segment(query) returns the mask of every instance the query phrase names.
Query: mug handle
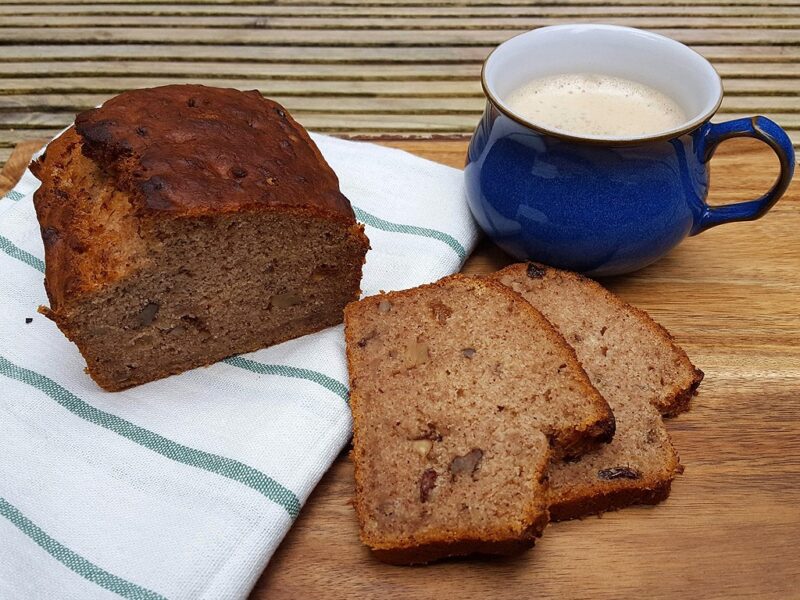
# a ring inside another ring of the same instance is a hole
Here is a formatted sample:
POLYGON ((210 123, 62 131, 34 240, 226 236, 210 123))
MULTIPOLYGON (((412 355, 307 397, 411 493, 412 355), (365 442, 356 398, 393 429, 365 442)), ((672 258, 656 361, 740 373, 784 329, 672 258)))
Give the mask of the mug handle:
POLYGON ((793 175, 795 164, 795 155, 791 140, 783 129, 774 122, 762 116, 755 116, 728 121, 717 124, 709 123, 700 139, 698 153, 704 163, 709 161, 722 141, 735 137, 751 137, 762 141, 769 145, 778 157, 780 164, 780 174, 770 190, 758 199, 714 207, 704 204, 698 217, 689 235, 695 235, 717 225, 730 222, 754 220, 765 215, 784 193, 788 187, 793 175))

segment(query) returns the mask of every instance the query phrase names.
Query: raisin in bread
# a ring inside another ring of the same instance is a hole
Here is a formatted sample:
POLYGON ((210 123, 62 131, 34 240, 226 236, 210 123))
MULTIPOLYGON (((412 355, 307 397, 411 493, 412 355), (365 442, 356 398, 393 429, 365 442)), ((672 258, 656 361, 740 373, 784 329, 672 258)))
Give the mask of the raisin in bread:
POLYGON ((494 281, 455 275, 428 286, 370 297, 346 307, 345 325, 354 429, 352 458, 355 469, 356 490, 355 505, 363 541, 384 562, 417 563, 473 552, 507 554, 531 546, 547 522, 546 472, 550 456, 576 456, 611 439, 615 422, 607 404, 590 383, 573 352, 551 325, 517 294, 494 281))
POLYGON ((339 323, 346 303, 358 297, 361 273, 368 242, 346 198, 339 191, 338 180, 304 129, 280 106, 257 93, 192 85, 176 85, 125 92, 97 109, 78 114, 75 125, 50 144, 44 156, 30 167, 42 183, 34 199, 45 248, 47 292, 51 308, 43 310, 80 349, 93 379, 106 390, 117 390, 211 363, 231 355, 251 351, 339 323))
POLYGON ((612 443, 573 462, 554 462, 550 471, 552 520, 562 520, 620 508, 635 503, 657 503, 668 496, 673 479, 682 468, 660 414, 673 415, 686 409, 704 374, 692 365, 684 351, 675 344, 669 333, 656 323, 645 312, 627 304, 595 282, 572 273, 530 263, 513 265, 493 275, 493 279, 520 293, 551 322, 574 348, 579 360, 595 386, 607 400, 615 413, 617 428, 612 443))

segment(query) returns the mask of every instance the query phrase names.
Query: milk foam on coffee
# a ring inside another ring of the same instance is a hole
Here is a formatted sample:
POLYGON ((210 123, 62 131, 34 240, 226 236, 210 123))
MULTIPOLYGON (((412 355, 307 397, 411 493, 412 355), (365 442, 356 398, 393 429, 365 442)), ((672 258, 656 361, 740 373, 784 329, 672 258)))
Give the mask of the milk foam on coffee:
POLYGON ((550 76, 532 80, 512 92, 506 99, 506 104, 515 114, 536 125, 574 135, 611 138, 644 136, 675 129, 687 121, 686 115, 675 101, 660 91, 641 83, 613 76, 590 73, 574 73, 550 76))

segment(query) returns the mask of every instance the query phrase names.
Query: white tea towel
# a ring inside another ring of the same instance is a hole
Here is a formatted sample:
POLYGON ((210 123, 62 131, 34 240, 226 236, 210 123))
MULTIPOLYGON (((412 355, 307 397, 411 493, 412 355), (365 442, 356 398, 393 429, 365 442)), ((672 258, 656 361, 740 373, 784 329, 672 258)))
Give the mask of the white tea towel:
MULTIPOLYGON (((342 326, 121 392, 105 393, 84 373, 84 359, 53 323, 36 312, 47 301, 43 287, 43 250, 31 196, 39 183, 28 171, 15 189, 0 200, 0 556, 0 598, 51 598, 222 599, 246 596, 322 475, 348 441, 351 430, 342 326)), ((371 242, 361 287, 366 295, 428 283, 458 270, 477 240, 477 231, 465 202, 461 172, 393 149, 316 135, 314 139, 340 179, 342 191, 349 199, 371 242)))

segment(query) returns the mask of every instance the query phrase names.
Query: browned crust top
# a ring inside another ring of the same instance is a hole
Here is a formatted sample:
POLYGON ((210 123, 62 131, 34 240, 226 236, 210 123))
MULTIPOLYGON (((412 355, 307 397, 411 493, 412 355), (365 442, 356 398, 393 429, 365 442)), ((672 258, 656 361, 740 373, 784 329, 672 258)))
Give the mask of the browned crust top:
POLYGON ((340 193, 338 179, 306 132, 281 105, 263 97, 259 92, 191 85, 169 85, 160 87, 127 91, 107 101, 102 107, 81 113, 76 118, 75 127, 83 142, 82 152, 116 176, 118 187, 129 190, 141 199, 143 207, 169 214, 196 215, 283 206, 305 207, 355 222, 349 201, 340 193))

